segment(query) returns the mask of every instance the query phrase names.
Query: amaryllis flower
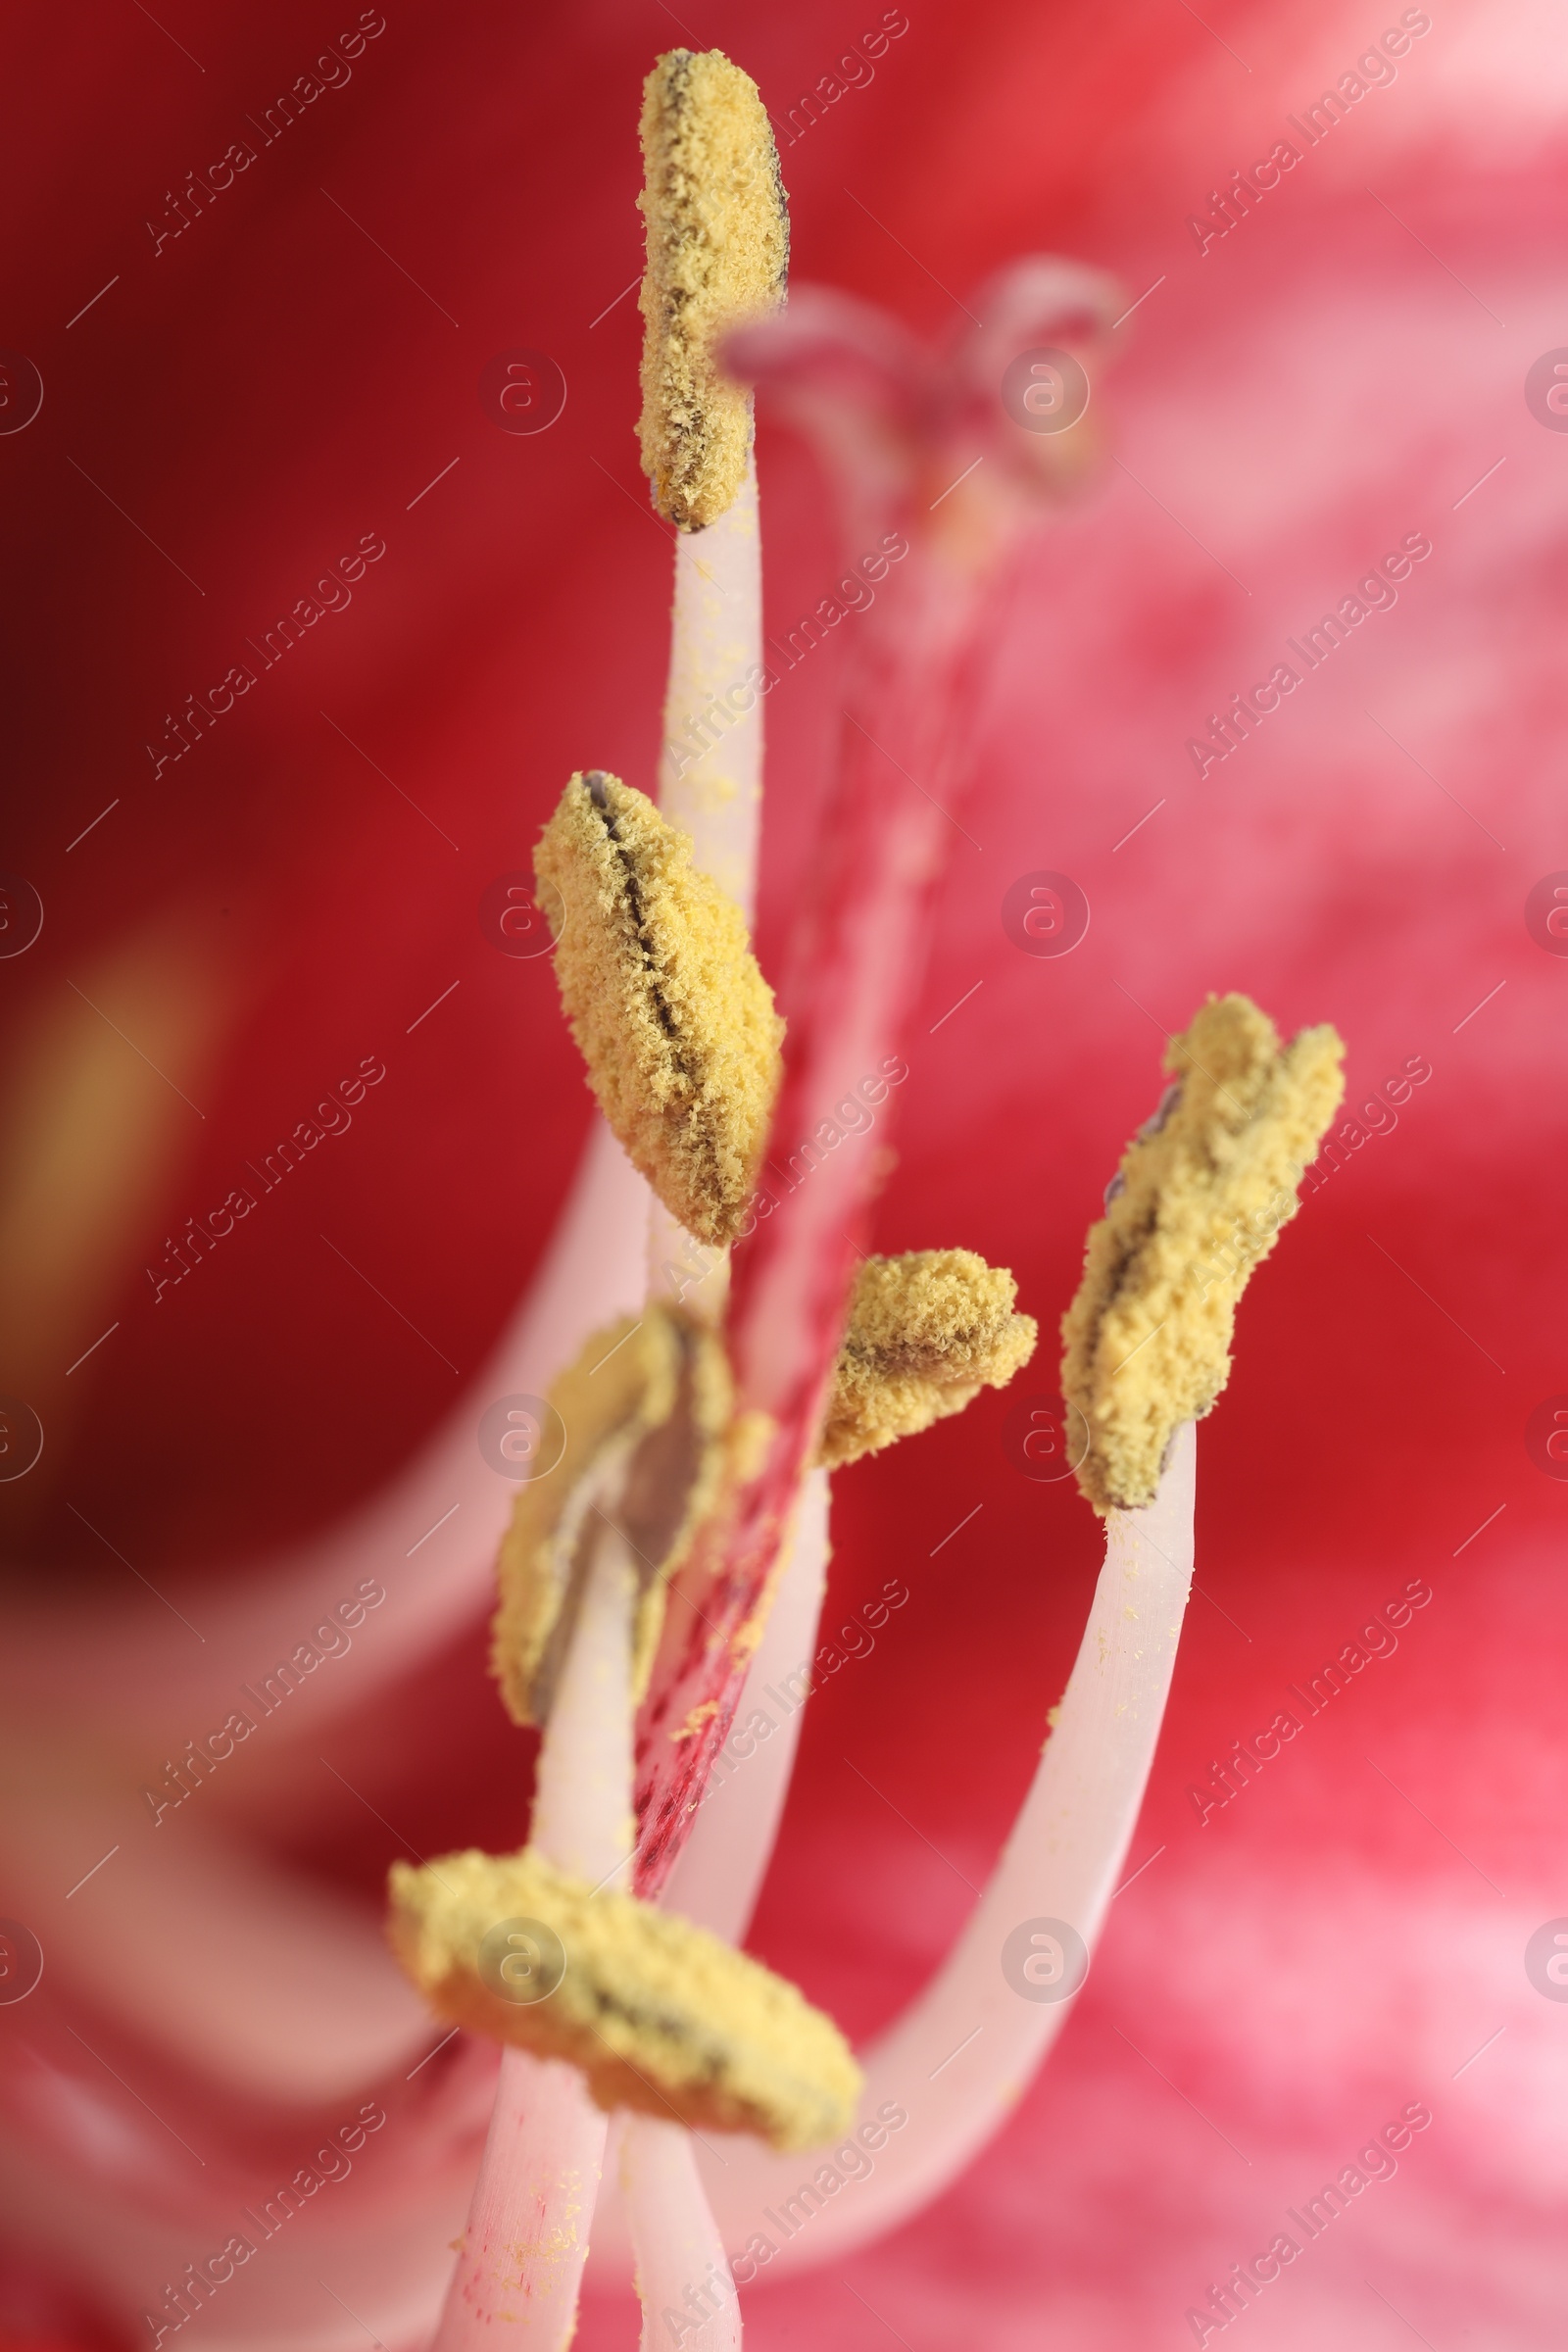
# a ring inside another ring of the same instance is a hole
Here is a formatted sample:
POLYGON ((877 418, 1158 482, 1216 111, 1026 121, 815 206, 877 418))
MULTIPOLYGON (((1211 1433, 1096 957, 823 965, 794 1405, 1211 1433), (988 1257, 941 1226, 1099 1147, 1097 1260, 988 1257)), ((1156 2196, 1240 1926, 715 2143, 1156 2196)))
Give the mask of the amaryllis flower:
MULTIPOLYGON (((882 2157, 815 2208, 745 2298, 752 2343, 1214 2341, 1543 2344, 1561 2301, 1559 1719, 1560 1254, 1549 1211, 1565 849, 1553 800, 1563 327, 1546 270, 1561 96, 1550 28, 1523 10, 1047 13, 994 9, 527 25, 477 16, 158 14, 19 35, 6 395, 16 675, 4 967, 6 1523, 4 2328, 33 2352, 194 2337, 253 2346, 427 2342, 491 2111, 494 2052, 432 2025, 381 1940, 387 1865, 525 1838, 531 1755, 484 1670, 494 1546, 511 1501, 507 1419, 642 1282, 617 1163, 579 1165, 592 1109, 527 902, 532 845, 570 773, 598 767, 651 789, 659 760, 670 549, 637 467, 638 90, 672 39, 724 47, 761 86, 791 200, 793 280, 876 306, 927 354, 988 332, 999 271, 1030 253, 1115 285, 1076 423, 1044 433, 1054 511, 1019 558, 944 772, 858 753, 892 825, 926 792, 952 811, 894 1087, 844 1125, 882 1186, 862 1245, 884 1253, 959 1245, 1010 1269, 1047 1339, 1014 1390, 835 1477, 826 1614, 793 1779, 749 1948, 866 2046, 935 1974, 997 1862, 1073 1662, 1101 1554, 1091 1511, 1025 1447, 1104 1184, 1157 1098, 1166 1044, 1210 993, 1246 992, 1289 1034, 1326 1020, 1348 1041, 1346 1111, 1238 1325, 1235 1374, 1200 1445, 1197 1587, 1128 1874, 1051 2060, 998 2136, 907 2223, 855 2244, 882 2157)), ((759 437, 771 689, 757 956, 795 1017, 853 669, 894 594, 839 524, 827 467, 763 387, 759 437)), ((578 2340, 622 2345, 638 2322, 607 2233, 578 2340)), ((961 490, 931 482, 924 528, 990 491, 990 458, 961 490)), ((1016 378, 1046 425, 1073 376, 1016 378)), ((874 503, 877 449, 844 459, 874 503)))

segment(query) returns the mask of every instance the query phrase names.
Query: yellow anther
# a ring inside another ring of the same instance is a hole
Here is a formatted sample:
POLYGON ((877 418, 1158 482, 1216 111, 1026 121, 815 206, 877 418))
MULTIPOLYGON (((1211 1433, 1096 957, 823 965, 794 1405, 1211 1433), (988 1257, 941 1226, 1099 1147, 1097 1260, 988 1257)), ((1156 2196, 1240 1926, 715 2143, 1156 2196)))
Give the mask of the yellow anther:
POLYGON ((553 1386, 548 1398, 564 1429, 564 1451, 549 1473, 521 1485, 498 1560, 499 1602, 492 1636, 492 1664, 510 1714, 520 1724, 546 1723, 594 1544, 607 1522, 621 1532, 642 1581, 633 1635, 633 1695, 645 1690, 663 1619, 668 1579, 681 1564, 697 1527, 714 1505, 723 1484, 732 1420, 732 1383, 722 1344, 708 1326, 670 1306, 650 1301, 641 1314, 592 1336, 574 1364, 553 1386))
POLYGON ((1102 1220, 1089 1231, 1083 1281, 1063 1323, 1062 1394, 1087 1421, 1090 1445, 1076 1476, 1096 1510, 1141 1507, 1152 1500, 1167 1445, 1179 1422, 1206 1414, 1227 1381, 1236 1307, 1249 1276, 1298 1207, 1296 1189, 1343 1097, 1343 1043, 1330 1025, 1305 1029, 1283 1051, 1272 1021, 1245 997, 1235 994, 1209 1001, 1167 1050, 1163 1065, 1177 1081, 1154 1116, 1126 1149, 1102 1220))
POLYGON ((684 530, 700 529, 723 514, 740 490, 752 440, 749 395, 717 371, 713 346, 722 328, 769 310, 782 298, 788 255, 788 221, 773 136, 756 84, 721 52, 677 49, 662 57, 646 80, 641 127, 646 188, 639 201, 647 226, 647 263, 641 297, 645 325, 640 434, 643 460, 659 510, 684 530))
POLYGON ((1039 1330, 1033 1318, 1013 1312, 1017 1285, 1011 1274, 963 1250, 943 1250, 868 1258, 858 1271, 817 1457, 830 1468, 854 1460, 963 1409, 984 1386, 1004 1387, 1032 1355, 1039 1330))
POLYGON ((795 1986, 701 1928, 614 1889, 595 1890, 530 1848, 503 1858, 468 1849, 418 1867, 399 1861, 391 1868, 390 1942, 408 1973, 440 2017, 477 2033, 579 2067, 602 2109, 629 2108, 705 2130, 754 2132, 783 2150, 809 2147, 842 2135, 853 2120, 862 2078, 841 2034, 795 1986))
POLYGON ((753 955, 740 911, 692 862, 692 844, 640 793, 600 770, 572 777, 534 853, 538 880, 560 894, 564 918, 555 961, 562 999, 598 1101, 627 1153, 685 1230, 710 1245, 733 1240, 755 1186, 779 1079, 783 1025, 753 955))

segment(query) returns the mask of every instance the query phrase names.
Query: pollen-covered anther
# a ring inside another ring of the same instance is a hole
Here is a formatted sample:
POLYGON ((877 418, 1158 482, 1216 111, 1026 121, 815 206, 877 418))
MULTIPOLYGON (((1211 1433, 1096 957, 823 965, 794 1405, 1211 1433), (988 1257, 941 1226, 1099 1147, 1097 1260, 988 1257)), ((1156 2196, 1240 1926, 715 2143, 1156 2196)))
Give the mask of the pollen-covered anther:
POLYGON ((1343 1097, 1343 1042, 1328 1024, 1304 1030, 1284 1050, 1272 1021, 1244 996, 1212 997, 1167 1050, 1163 1065, 1176 1081, 1154 1115, 1129 1145, 1106 1196, 1106 1215, 1090 1229, 1080 1290, 1063 1319, 1062 1395, 1088 1423, 1089 1446, 1076 1475, 1095 1509, 1142 1508, 1152 1500, 1170 1438, 1181 1421, 1205 1415, 1228 1380, 1236 1305, 1252 1268, 1273 1248, 1282 1225, 1298 1212, 1297 1187, 1343 1097))
POLYGON ((1016 1280, 966 1250, 941 1250, 868 1258, 858 1272, 816 1458, 828 1468, 845 1464, 963 1409, 985 1386, 1004 1387, 1032 1355, 1039 1332, 1034 1318, 1014 1312, 1016 1280))
POLYGON ((500 1858, 469 1849, 418 1867, 401 1861, 391 1867, 389 1938, 403 1966, 439 2016, 458 2026, 580 2068, 593 2100, 603 2109, 628 2108, 699 2129, 758 2133, 781 2149, 806 2148, 842 2135, 853 2120, 861 2084, 860 2073, 838 2028, 788 1982, 693 1924, 614 1889, 597 1889, 529 1849, 500 1858), (485 1938, 511 1921, 522 1929, 545 1929, 560 1946, 559 1982, 537 1972, 513 1985, 485 1938))
POLYGON ((702 529, 725 512, 739 491, 752 442, 751 403, 747 392, 717 371, 713 351, 720 331, 771 309, 783 296, 788 255, 788 220, 774 141, 757 85, 721 52, 676 49, 662 57, 646 80, 641 126, 646 187, 638 202, 647 221, 647 266, 640 298, 645 323, 640 434, 643 462, 659 511, 684 530, 702 529))
POLYGON ((633 1695, 641 1698, 663 1623, 668 1579, 684 1560, 694 1535, 722 1494, 732 1448, 747 1429, 733 1414, 733 1385, 722 1343, 708 1325, 667 1304, 649 1302, 641 1314, 593 1335, 572 1366, 553 1386, 548 1398, 564 1431, 564 1451, 549 1473, 520 1486, 498 1560, 498 1606, 492 1633, 492 1666, 509 1711, 518 1724, 547 1723, 597 1541, 608 1525, 622 1535, 640 1580, 633 1630, 633 1695))
POLYGON ((627 1153, 682 1226, 701 1241, 722 1247, 735 1237, 755 1186, 780 1074, 783 1026, 751 948, 741 911, 692 862, 692 842, 662 818, 649 798, 600 770, 573 775, 534 853, 538 881, 558 893, 565 911, 555 962, 562 1000, 600 1106, 627 1153))

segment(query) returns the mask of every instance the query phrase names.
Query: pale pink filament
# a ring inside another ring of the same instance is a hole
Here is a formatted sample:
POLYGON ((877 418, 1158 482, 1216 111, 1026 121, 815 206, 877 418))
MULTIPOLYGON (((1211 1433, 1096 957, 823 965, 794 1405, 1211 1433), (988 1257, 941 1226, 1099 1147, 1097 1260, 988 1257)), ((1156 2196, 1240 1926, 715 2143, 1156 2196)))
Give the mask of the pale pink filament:
POLYGON ((607 2118, 590 2102, 579 2071, 561 2061, 542 2062, 514 2047, 504 2050, 495 2105, 459 2260, 433 2350, 451 2352, 492 2341, 497 2328, 527 2352, 564 2352, 574 2330, 578 2290, 604 2157, 607 2118))
MULTIPOLYGON (((871 2177, 824 2205, 788 2258, 816 2263, 890 2229, 936 2195, 1002 2125, 1064 2022, 1072 2000, 1030 1998, 1004 1972, 1004 1948, 1012 1933, 1037 1920, 1065 1923, 1093 1952, 1126 1858, 1155 1750, 1192 1575, 1196 1428, 1186 1423, 1178 1432, 1155 1500, 1147 1510, 1110 1515, 1105 1559, 1074 1669, 1036 1775, 998 1867, 957 1943, 924 1993, 865 2056, 864 2119, 890 2101, 907 2113, 907 2125, 890 2134, 871 2177)), ((779 2236, 763 2214, 799 2187, 801 2162, 738 2140, 723 2169, 704 2167, 726 2242, 738 2252, 755 2231, 779 2236)))
POLYGON ((637 2286, 643 2306, 641 2352, 738 2352, 743 2336, 738 2298, 722 2241, 699 2178, 692 2135, 680 2127, 638 2115, 627 2120, 622 2138, 621 2180, 632 2239, 637 2286))

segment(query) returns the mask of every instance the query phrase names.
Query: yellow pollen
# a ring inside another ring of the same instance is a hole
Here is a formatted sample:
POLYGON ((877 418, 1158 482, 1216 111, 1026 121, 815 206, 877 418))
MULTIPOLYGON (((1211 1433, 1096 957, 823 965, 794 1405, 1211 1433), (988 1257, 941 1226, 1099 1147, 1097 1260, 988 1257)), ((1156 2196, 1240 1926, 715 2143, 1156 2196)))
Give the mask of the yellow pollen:
POLYGON ((1089 1447, 1076 1476, 1096 1511, 1146 1506, 1152 1499, 1169 1440, 1180 1422, 1208 1413, 1228 1377, 1236 1308, 1249 1275, 1299 1205, 1296 1189, 1343 1097, 1343 1042, 1328 1024, 1304 1030, 1283 1052, 1275 1026, 1250 1000, 1234 993, 1209 1001, 1166 1051, 1163 1067, 1177 1079, 1159 1109, 1127 1147, 1102 1218, 1089 1232, 1082 1284, 1063 1321, 1062 1395, 1088 1422, 1089 1447))
POLYGON ((458 2026, 578 2067, 601 2109, 629 2108, 703 2130, 754 2132, 783 2150, 810 2147, 842 2135, 853 2120, 861 2084, 860 2073, 838 2028, 786 1981, 693 1924, 612 1888, 597 1890, 529 1849, 496 1858, 470 1848, 424 1865, 393 1864, 388 1936, 401 1964, 439 2015, 458 2026), (514 1989, 486 1938, 506 1922, 533 1935, 528 1964, 514 1989), (550 1936, 560 1944, 556 1969, 544 1955, 550 1936))
POLYGON ((757 86, 722 52, 676 49, 662 57, 646 80, 641 126, 646 187, 638 202, 647 222, 647 261, 640 301, 645 322, 640 434, 643 462, 659 511, 684 530, 702 529, 724 513, 738 494, 752 444, 750 394, 718 372, 713 354, 722 329, 767 311, 782 299, 788 256, 788 220, 774 141, 757 86))
POLYGON ((553 1386, 548 1399, 564 1431, 564 1449, 553 1468, 520 1486, 498 1560, 498 1607, 492 1634, 492 1666, 509 1712, 518 1724, 546 1723, 596 1539, 608 1520, 623 1533, 641 1580, 633 1637, 633 1693, 642 1697, 663 1623, 668 1579, 683 1561, 698 1527, 714 1505, 723 1488, 734 1392, 723 1345, 707 1325, 671 1306, 649 1301, 638 1320, 627 1319, 591 1337, 576 1361, 553 1386))
POLYGON ((1004 1387, 1032 1355, 1039 1331, 1033 1318, 1013 1312, 1017 1285, 1010 1273, 964 1250, 940 1250, 866 1259, 856 1281, 846 1334, 837 1362, 817 1459, 829 1468, 848 1463, 963 1409, 984 1386, 1004 1387))
POLYGON ((555 962, 562 1000, 597 1099, 618 1140, 673 1216, 699 1240, 722 1247, 734 1238, 754 1189, 780 1076, 782 1026, 737 907, 693 864, 691 840, 664 820, 648 797, 599 770, 572 777, 535 851, 535 873, 561 895, 564 912, 555 962))

